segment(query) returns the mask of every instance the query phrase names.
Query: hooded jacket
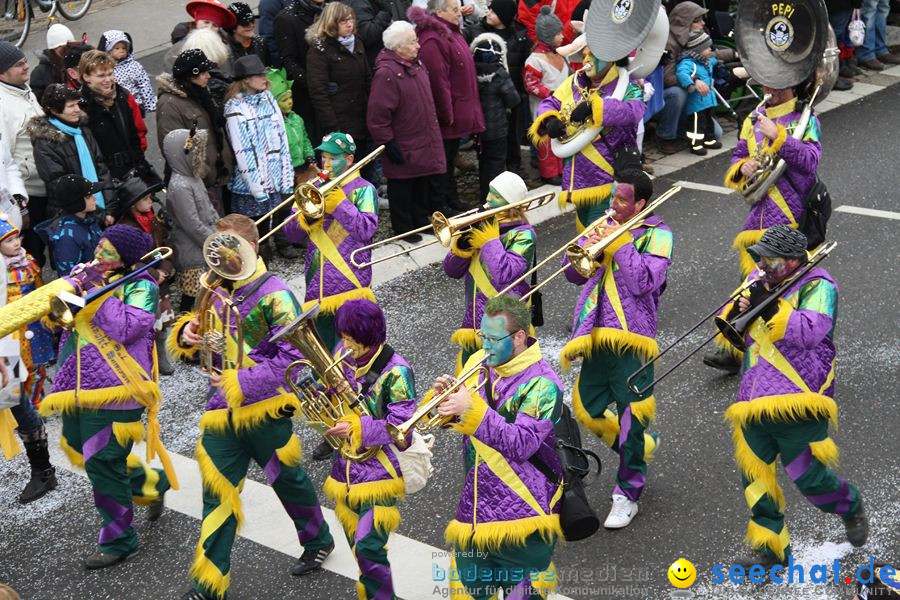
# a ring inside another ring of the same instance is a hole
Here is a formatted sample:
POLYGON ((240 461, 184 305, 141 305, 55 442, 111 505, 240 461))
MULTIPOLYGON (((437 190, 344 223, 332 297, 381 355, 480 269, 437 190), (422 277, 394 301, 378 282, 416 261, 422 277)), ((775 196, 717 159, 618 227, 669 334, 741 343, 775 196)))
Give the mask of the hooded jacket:
POLYGON ((128 33, 118 30, 111 30, 104 33, 98 45, 100 49, 108 53, 112 51, 113 47, 120 42, 125 42, 128 47, 128 55, 123 59, 117 62, 114 68, 115 79, 116 83, 130 92, 139 106, 146 112, 152 112, 156 110, 157 104, 157 98, 148 74, 144 67, 133 57, 133 50, 132 39, 128 33))
POLYGON ((190 153, 185 153, 184 146, 189 134, 189 130, 182 129, 171 132, 163 141, 163 154, 172 171, 171 177, 167 190, 167 211, 173 220, 173 226, 168 239, 173 246, 176 270, 205 267, 202 249, 206 237, 212 233, 219 216, 211 201, 201 176, 209 166, 205 161, 207 131, 199 129, 196 133, 199 142, 194 143, 190 153))
POLYGON ((39 117, 44 114, 39 102, 32 90, 27 86, 21 88, 0 82, 0 139, 0 143, 5 143, 19 169, 28 196, 47 196, 46 185, 36 166, 31 138, 26 129, 28 122, 34 117, 39 117))
POLYGON ((490 40, 499 45, 502 51, 502 57, 499 62, 491 63, 475 63, 477 77, 480 103, 485 122, 485 129, 480 137, 484 140, 494 140, 504 138, 508 132, 508 115, 510 110, 519 104, 520 98, 507 69, 507 46, 501 37, 492 33, 484 33, 474 38, 470 46, 473 51, 477 44, 485 40, 490 40))
POLYGON ((102 235, 101 227, 94 216, 90 214, 84 217, 79 217, 64 211, 60 216, 35 225, 35 230, 49 248, 52 266, 59 276, 67 276, 76 265, 89 262, 93 259, 96 247, 102 235))
POLYGON ((408 18, 415 26, 420 45, 419 59, 427 70, 443 140, 458 139, 484 131, 484 117, 478 97, 478 87, 474 61, 467 43, 457 24, 451 24, 428 13, 421 8, 413 7, 407 13, 408 18))
MULTIPOLYGON (((664 68, 664 87, 680 86, 676 74, 676 67, 690 37, 690 26, 695 19, 706 14, 708 10, 691 1, 684 1, 675 6, 668 15, 669 21, 669 34, 665 50, 669 59, 664 68)), ((735 55, 733 50, 729 48, 716 49, 715 56, 721 63, 734 60, 735 55)))

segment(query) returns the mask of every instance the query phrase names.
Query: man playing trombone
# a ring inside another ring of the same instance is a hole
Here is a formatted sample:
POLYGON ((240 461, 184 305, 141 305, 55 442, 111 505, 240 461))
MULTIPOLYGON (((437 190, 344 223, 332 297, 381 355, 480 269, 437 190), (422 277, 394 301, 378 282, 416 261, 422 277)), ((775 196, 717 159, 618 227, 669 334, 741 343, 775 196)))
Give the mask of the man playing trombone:
MULTIPOLYGON (((470 231, 455 238, 444 260, 444 270, 449 277, 456 279, 465 278, 465 297, 466 307, 461 326, 451 337, 451 342, 461 347, 457 362, 457 373, 473 353, 481 347, 475 328, 481 321, 485 304, 509 284, 520 278, 533 264, 535 253, 535 232, 522 209, 511 209, 502 216, 484 221, 470 231)), ((525 183, 517 174, 507 171, 499 175, 490 182, 487 203, 492 209, 523 201, 528 191, 525 183)), ((516 296, 523 296, 529 289, 529 283, 523 280, 510 292, 516 296)))
POLYGON ((784 560, 791 554, 790 541, 784 521, 784 495, 776 479, 775 460, 780 455, 785 471, 805 497, 820 510, 842 516, 848 541, 862 547, 868 536, 868 523, 858 488, 829 469, 837 462, 838 448, 828 434, 829 423, 837 424, 837 407, 834 400, 835 349, 833 340, 838 298, 838 287, 828 272, 818 266, 799 278, 776 300, 764 305, 770 290, 801 268, 806 260, 807 240, 803 233, 782 223, 769 228, 758 243, 747 249, 760 268, 749 276, 749 290, 726 308, 727 315, 759 308, 760 315, 743 332, 746 346, 742 377, 736 401, 724 413, 732 426, 736 461, 741 472, 744 494, 751 512, 746 538, 754 551, 742 564, 761 564, 767 568, 784 560))
POLYGON ((461 386, 446 374, 435 382, 433 394, 443 394, 458 386, 438 407, 439 416, 452 420, 452 428, 464 435, 466 477, 456 515, 447 527, 446 538, 455 547, 451 567, 458 570, 461 579, 450 578, 451 595, 483 600, 493 597, 504 587, 506 598, 534 599, 547 597, 555 582, 552 560, 556 539, 561 535, 559 512, 562 487, 543 473, 553 473, 557 481, 561 480, 561 467, 555 448, 554 422, 562 411, 563 388, 555 372, 542 357, 538 341, 528 335, 531 314, 525 302, 506 294, 487 301, 479 332, 483 349, 473 354, 464 366, 466 371, 485 366, 461 386))
MULTIPOLYGON (((604 524, 605 528, 621 528, 627 526, 638 512, 638 501, 646 481, 647 459, 652 457, 656 444, 656 437, 644 432, 655 413, 655 398, 651 392, 642 396, 634 395, 627 383, 627 378, 658 351, 656 339, 659 298, 666 286, 666 274, 671 261, 673 242, 672 232, 659 216, 647 215, 629 231, 621 232, 622 224, 642 212, 653 192, 652 184, 648 176, 637 168, 617 174, 612 203, 613 218, 598 231, 591 232, 579 242, 585 248, 609 236, 619 234, 603 251, 592 275, 588 278, 570 265, 564 273, 570 282, 583 286, 575 311, 571 338, 562 351, 562 365, 567 369, 573 359, 581 356, 582 362, 573 397, 573 406, 576 417, 583 425, 596 434, 620 456, 616 487, 612 496, 612 508, 604 524), (606 407, 614 401, 618 418, 606 407)), ((641 375, 652 382, 652 368, 641 375)))

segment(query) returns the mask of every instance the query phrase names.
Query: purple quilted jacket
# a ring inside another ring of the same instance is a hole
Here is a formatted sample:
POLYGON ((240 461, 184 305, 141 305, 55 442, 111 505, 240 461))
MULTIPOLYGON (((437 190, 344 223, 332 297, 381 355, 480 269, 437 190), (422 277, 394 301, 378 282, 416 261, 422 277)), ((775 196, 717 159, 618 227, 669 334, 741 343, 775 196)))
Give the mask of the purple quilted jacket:
MULTIPOLYGON (((671 262, 673 238, 670 228, 657 216, 652 216, 613 242, 604 254, 603 264, 589 280, 581 276, 570 266, 564 273, 570 282, 583 286, 575 309, 572 334, 562 353, 564 366, 573 359, 588 352, 596 345, 617 349, 629 348, 648 356, 656 354, 657 313, 660 297, 666 287, 666 273, 671 262), (612 288, 619 299, 623 320, 621 320, 608 290, 610 270, 612 274, 612 288)), ((569 264, 566 256, 562 264, 569 264)), ((583 245, 586 238, 578 242, 583 245)))

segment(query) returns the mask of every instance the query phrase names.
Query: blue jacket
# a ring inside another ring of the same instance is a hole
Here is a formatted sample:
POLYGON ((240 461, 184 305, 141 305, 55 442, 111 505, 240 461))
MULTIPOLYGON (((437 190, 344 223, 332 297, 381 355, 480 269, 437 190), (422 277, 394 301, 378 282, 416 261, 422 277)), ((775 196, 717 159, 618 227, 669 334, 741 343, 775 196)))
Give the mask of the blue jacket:
POLYGON ((42 222, 35 227, 36 231, 49 247, 52 265, 60 277, 68 275, 76 265, 93 260, 95 249, 102 235, 100 225, 91 215, 81 218, 69 213, 62 213, 59 217, 42 222))
POLYGON ((682 55, 676 67, 676 75, 679 85, 688 91, 688 97, 683 110, 684 114, 689 115, 717 106, 717 99, 714 92, 713 70, 718 60, 714 57, 709 57, 709 67, 689 56, 682 55), (710 87, 710 92, 707 96, 703 96, 691 88, 695 78, 698 78, 710 87))

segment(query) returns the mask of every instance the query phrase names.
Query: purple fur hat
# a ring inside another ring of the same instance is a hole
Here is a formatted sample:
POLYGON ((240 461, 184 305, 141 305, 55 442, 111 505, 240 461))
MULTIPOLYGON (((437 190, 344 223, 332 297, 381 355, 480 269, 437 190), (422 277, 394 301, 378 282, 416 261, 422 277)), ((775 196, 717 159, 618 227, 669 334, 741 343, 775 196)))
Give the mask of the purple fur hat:
POLYGON ((386 339, 386 321, 382 310, 376 303, 366 299, 346 301, 337 311, 335 317, 335 326, 338 336, 346 334, 362 345, 369 347, 376 347, 384 343, 386 339))

